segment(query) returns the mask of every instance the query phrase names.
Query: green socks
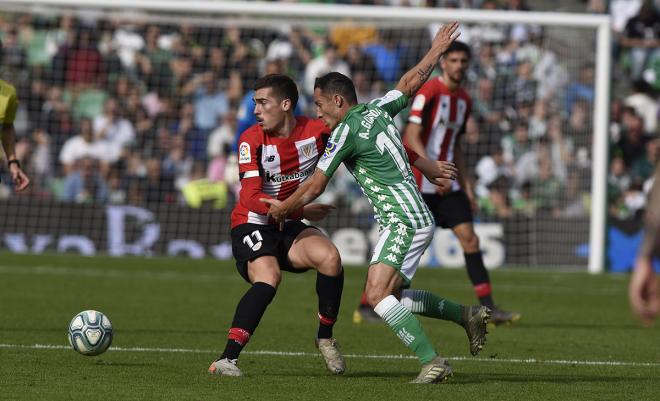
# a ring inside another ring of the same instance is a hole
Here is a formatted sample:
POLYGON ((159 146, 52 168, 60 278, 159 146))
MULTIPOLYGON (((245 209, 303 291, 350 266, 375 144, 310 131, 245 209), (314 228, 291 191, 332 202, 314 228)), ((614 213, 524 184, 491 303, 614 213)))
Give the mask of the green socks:
POLYGON ((438 354, 424 332, 418 319, 392 295, 390 295, 377 304, 374 309, 377 314, 382 317, 404 344, 416 354, 422 364, 428 363, 435 358, 438 354))
POLYGON ((401 300, 401 304, 412 313, 424 316, 429 317, 452 321, 460 325, 463 325, 462 306, 438 296, 430 292, 422 290, 407 289, 402 292, 401 300))

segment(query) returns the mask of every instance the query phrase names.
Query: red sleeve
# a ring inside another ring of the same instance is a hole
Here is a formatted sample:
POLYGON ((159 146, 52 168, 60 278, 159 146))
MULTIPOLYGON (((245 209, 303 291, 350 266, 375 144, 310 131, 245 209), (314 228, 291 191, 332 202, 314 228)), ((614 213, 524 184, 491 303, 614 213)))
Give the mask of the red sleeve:
POLYGON ((273 198, 262 192, 262 170, 260 164, 260 151, 261 145, 258 139, 258 133, 256 129, 250 128, 242 133, 239 140, 238 153, 239 175, 241 185, 241 189, 239 193, 239 202, 250 211, 264 215, 268 212, 269 206, 258 199, 263 198, 273 198))
POLYGON ((271 199, 271 197, 261 191, 262 186, 261 177, 241 178, 241 189, 239 193, 239 202, 247 209, 252 212, 264 215, 269 211, 269 205, 260 201, 260 198, 266 198, 271 199))
POLYGON ((408 121, 412 123, 421 125, 423 120, 424 110, 431 102, 436 94, 435 86, 435 81, 429 81, 422 86, 415 96, 412 104, 410 113, 409 114, 408 121))
POLYGON ((415 163, 420 156, 413 150, 404 144, 404 147, 411 166, 414 166, 415 163))

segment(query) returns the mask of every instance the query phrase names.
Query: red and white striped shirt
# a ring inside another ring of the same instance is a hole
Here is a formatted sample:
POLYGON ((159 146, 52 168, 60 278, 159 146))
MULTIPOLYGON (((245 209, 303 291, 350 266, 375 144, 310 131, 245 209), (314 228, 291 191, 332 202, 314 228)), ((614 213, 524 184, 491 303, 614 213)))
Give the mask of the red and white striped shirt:
MULTIPOLYGON (((260 125, 254 125, 243 132, 239 140, 239 172, 241 183, 241 188, 238 201, 232 212, 231 219, 232 228, 245 223, 261 224, 274 224, 267 216, 269 206, 258 199, 263 198, 284 200, 296 191, 299 185, 313 174, 317 162, 325 147, 329 134, 329 129, 319 120, 297 116, 295 129, 288 138, 272 136, 265 133, 260 125)), ((301 219, 302 209, 289 216, 294 219, 301 219)))
MULTIPOLYGON (((465 90, 459 87, 456 91, 452 92, 443 81, 440 76, 425 83, 417 93, 414 99, 408 121, 422 126, 421 140, 430 160, 440 160, 453 161, 455 144, 458 137, 464 130, 465 124, 471 111, 471 98, 465 90)), ((436 187, 427 180, 418 169, 413 169, 421 193, 436 193, 436 187)), ((460 186, 456 180, 453 185, 454 190, 460 190, 460 186)))

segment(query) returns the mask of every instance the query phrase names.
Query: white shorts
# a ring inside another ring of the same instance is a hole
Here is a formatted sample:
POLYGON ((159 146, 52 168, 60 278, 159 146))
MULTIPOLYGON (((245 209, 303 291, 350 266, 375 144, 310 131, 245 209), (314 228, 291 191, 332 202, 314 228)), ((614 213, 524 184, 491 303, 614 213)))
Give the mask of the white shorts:
POLYGON ((408 285, 415 274, 419 262, 422 255, 432 241, 435 226, 431 225, 418 229, 407 226, 402 223, 397 226, 387 226, 382 230, 377 244, 374 251, 370 264, 382 263, 391 266, 397 270, 408 285))

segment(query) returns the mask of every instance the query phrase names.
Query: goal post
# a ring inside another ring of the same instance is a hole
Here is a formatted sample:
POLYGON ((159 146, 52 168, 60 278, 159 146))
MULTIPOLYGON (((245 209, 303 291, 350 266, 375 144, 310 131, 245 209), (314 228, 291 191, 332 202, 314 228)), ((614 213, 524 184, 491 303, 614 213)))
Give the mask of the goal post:
MULTIPOLYGON (((295 25, 328 27, 333 24, 348 21, 355 24, 372 24, 389 27, 412 27, 422 28, 435 23, 442 23, 455 20, 470 26, 489 25, 507 27, 517 24, 550 28, 564 28, 581 32, 591 32, 594 42, 590 43, 588 38, 577 46, 591 46, 589 52, 572 62, 592 62, 595 70, 592 122, 592 132, 587 134, 591 165, 590 178, 590 196, 587 270, 592 273, 603 272, 605 264, 607 193, 609 99, 610 101, 611 31, 609 16, 567 13, 536 12, 484 11, 479 10, 330 5, 324 4, 302 4, 279 2, 238 2, 234 1, 116 0, 42 0, 12 1, 3 1, 3 9, 7 12, 25 12, 39 14, 77 14, 87 10, 93 10, 103 18, 115 17, 174 22, 180 19, 188 22, 197 20, 199 24, 234 24, 245 26, 264 24, 273 27, 283 23, 295 25)), ((532 228, 526 239, 536 236, 532 228)), ((571 65, 573 77, 579 69, 571 65)), ((537 225, 532 215, 530 226, 537 225)), ((535 264, 543 266, 543 261, 535 260, 535 264)))

